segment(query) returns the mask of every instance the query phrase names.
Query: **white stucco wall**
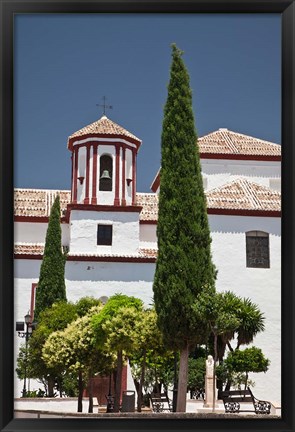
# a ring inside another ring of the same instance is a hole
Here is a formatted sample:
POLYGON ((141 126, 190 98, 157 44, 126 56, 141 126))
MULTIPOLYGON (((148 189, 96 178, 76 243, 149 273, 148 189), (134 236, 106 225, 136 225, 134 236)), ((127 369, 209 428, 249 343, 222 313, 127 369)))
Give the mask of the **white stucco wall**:
MULTIPOLYGON (((14 243, 45 243, 45 241, 48 224, 43 222, 41 223, 19 222, 14 222, 14 243)), ((69 225, 65 223, 61 224, 62 236, 62 246, 69 246, 69 225)))
POLYGON ((156 249, 157 247, 157 237, 156 233, 157 225, 155 224, 140 224, 140 233, 139 231, 140 246, 141 248, 156 249))
POLYGON ((70 221, 70 253, 109 254, 124 254, 128 255, 137 253, 139 246, 139 213, 135 212, 98 212, 88 211, 72 210, 70 221), (113 240, 111 246, 101 246, 97 245, 97 224, 111 224, 113 227, 113 240))
POLYGON ((242 297, 249 298, 258 305, 265 317, 265 331, 255 338, 254 345, 261 348, 266 357, 271 360, 270 368, 267 373, 251 374, 250 379, 254 380, 256 384, 254 391, 255 397, 280 401, 281 381, 281 303, 281 239, 280 234, 281 224, 279 218, 250 217, 210 215, 209 221, 212 239, 212 252, 214 263, 218 271, 216 287, 218 291, 230 290, 242 297), (270 268, 266 269, 260 268, 246 268, 246 246, 245 231, 256 230, 269 232, 270 256, 270 268))
MULTIPOLYGON (((265 316, 265 331, 255 339, 254 345, 258 346, 271 361, 270 370, 265 374, 253 374, 250 378, 257 382, 253 392, 258 398, 280 401, 280 389, 281 361, 280 357, 281 339, 281 315, 280 311, 281 299, 281 259, 280 218, 272 218, 235 216, 209 215, 209 222, 211 231, 213 260, 218 270, 218 274, 216 286, 218 291, 231 290, 243 297, 248 297, 257 304, 265 316), (270 269, 246 268, 246 251, 245 232, 251 230, 261 230, 269 233, 270 245, 270 269)), ((110 296, 117 292, 140 297, 147 306, 151 304, 153 296, 152 287, 155 264, 139 263, 91 262, 67 261, 65 275, 68 299, 74 302, 86 295, 97 297, 110 296)), ((72 234, 71 251, 90 253, 96 250, 96 227, 98 222, 114 221, 114 244, 119 249, 113 248, 112 253, 118 252, 131 255, 131 251, 136 252, 139 245, 139 226, 137 213, 100 213, 98 219, 98 213, 73 211, 70 229, 72 234), (115 229, 117 223, 119 230, 115 229), (84 218, 88 215, 89 220, 84 218)), ((15 264, 15 321, 21 321, 30 308, 31 284, 38 281, 41 261, 16 259, 15 264)), ((141 225, 140 245, 154 245, 156 225, 141 225)), ((23 385, 16 379, 16 394, 20 394, 23 385)), ((25 234, 27 223, 22 228, 19 237, 29 235, 25 234)), ((16 353, 21 341, 16 335, 15 341, 16 353)), ((29 229, 34 233, 33 226, 29 229)))
POLYGON ((272 161, 256 161, 215 159, 201 159, 201 167, 203 176, 206 178, 206 191, 220 186, 242 176, 243 177, 247 177, 249 181, 252 181, 268 187, 273 187, 269 179, 275 179, 279 180, 281 177, 281 162, 272 161))

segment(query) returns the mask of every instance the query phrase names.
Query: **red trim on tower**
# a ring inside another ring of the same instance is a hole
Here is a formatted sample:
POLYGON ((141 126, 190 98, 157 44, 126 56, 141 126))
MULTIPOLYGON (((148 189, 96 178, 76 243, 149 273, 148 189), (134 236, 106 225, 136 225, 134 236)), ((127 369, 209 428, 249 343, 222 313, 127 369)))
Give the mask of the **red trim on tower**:
POLYGON ((125 206, 126 204, 125 194, 126 186, 126 149, 127 148, 123 147, 122 152, 122 198, 121 202, 122 206, 125 206))
POLYGON ((115 165, 116 169, 115 186, 115 193, 114 204, 115 206, 120 204, 119 195, 119 189, 120 171, 119 161, 120 163, 120 147, 118 146, 116 146, 116 154, 115 165))
POLYGON ((86 180, 85 191, 85 195, 84 204, 89 204, 89 178, 90 170, 89 172, 90 156, 90 148, 88 145, 86 148, 86 180))
POLYGON ((74 168, 73 163, 73 152, 71 155, 71 203, 73 200, 73 172, 74 168))
MULTIPOLYGON (((89 138, 109 138, 113 139, 114 138, 121 139, 136 145, 137 151, 141 145, 141 141, 132 138, 124 135, 114 134, 100 134, 95 133, 97 134, 87 134, 70 138, 68 145, 68 149, 72 150, 73 146, 75 147, 80 145, 80 144, 75 144, 74 146, 74 143, 81 140, 85 140, 89 138)), ((112 142, 107 142, 108 145, 113 144, 112 142)), ((85 143, 81 144, 82 145, 85 145, 85 143)))
POLYGON ((93 147, 93 159, 92 178, 92 193, 91 204, 97 204, 97 199, 96 195, 97 187, 97 152, 98 144, 95 144, 93 147))
POLYGON ((135 205, 136 199, 136 153, 134 150, 132 153, 132 205, 135 205))
POLYGON ((77 203, 77 182, 78 164, 78 149, 74 149, 74 166, 73 191, 73 203, 77 203))
POLYGON ((67 212, 69 212, 73 210, 94 211, 115 212, 138 212, 140 213, 142 209, 142 206, 125 206, 123 207, 119 205, 118 206, 110 205, 97 205, 87 204, 89 205, 81 204, 68 204, 67 208, 67 212))

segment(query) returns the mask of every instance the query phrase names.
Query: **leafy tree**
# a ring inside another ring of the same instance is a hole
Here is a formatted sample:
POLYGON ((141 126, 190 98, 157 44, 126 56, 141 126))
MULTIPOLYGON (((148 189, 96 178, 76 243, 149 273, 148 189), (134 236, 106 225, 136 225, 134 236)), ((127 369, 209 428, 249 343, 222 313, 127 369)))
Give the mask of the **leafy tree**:
POLYGON ((124 355, 128 355, 134 348, 138 335, 136 329, 136 324, 142 316, 143 305, 142 301, 134 297, 130 297, 120 294, 116 294, 110 298, 100 313, 92 318, 92 323, 94 330, 96 341, 99 348, 104 349, 108 352, 115 352, 117 357, 116 390, 114 408, 114 412, 119 412, 120 399, 121 393, 121 386, 124 355))
POLYGON ((205 386, 206 361, 204 357, 200 357, 195 359, 193 358, 189 358, 188 367, 188 390, 192 392, 197 391, 204 390, 205 386))
MULTIPOLYGON (((229 291, 219 293, 215 293, 215 295, 210 295, 202 292, 194 306, 196 312, 208 325, 212 334, 214 358, 215 362, 223 360, 227 346, 230 351, 235 351, 230 342, 235 338, 237 342, 235 350, 239 350, 241 345, 247 345, 251 343, 257 333, 264 330, 264 316, 256 305, 248 298, 242 298, 229 291)), ((226 389, 228 390, 234 382, 243 378, 235 372, 226 369, 227 382, 226 389)), ((220 368, 218 376, 223 378, 218 380, 218 387, 221 391, 225 375, 220 368)))
POLYGON ((248 376, 249 372, 259 373, 260 372, 266 372, 268 369, 270 363, 269 359, 265 357, 260 348, 253 346, 253 347, 242 350, 237 349, 229 353, 225 361, 227 369, 231 372, 241 373, 245 372, 246 376, 245 383, 245 390, 247 386, 248 376))
POLYGON ((237 349, 242 345, 248 345, 253 342, 254 337, 260 332, 264 331, 265 326, 264 323, 264 317, 263 313, 259 310, 258 306, 252 302, 249 298, 245 298, 241 300, 240 308, 236 309, 236 315, 240 322, 240 324, 236 330, 237 336, 237 349))
MULTIPOLYGON (((44 362, 41 355, 43 346, 50 334, 58 330, 63 329, 71 322, 77 318, 76 309, 74 303, 68 303, 64 301, 61 301, 54 304, 40 313, 38 325, 36 329, 29 340, 28 346, 27 365, 27 375, 28 377, 37 379, 44 383, 48 390, 48 397, 54 397, 54 387, 56 383, 60 382, 62 378, 63 368, 49 368, 44 362)), ((23 372, 25 367, 24 362, 25 358, 21 348, 17 361, 17 373, 19 378, 22 378, 23 372)))
POLYGON ((235 300, 234 304, 236 307, 239 303, 239 299, 233 293, 216 293, 212 294, 204 291, 198 298, 193 306, 196 314, 200 320, 203 320, 214 337, 214 362, 218 361, 217 340, 217 336, 222 336, 227 340, 233 337, 235 330, 240 326, 240 320, 236 315, 237 311, 229 307, 227 300, 229 296, 235 300))
POLYGON ((201 340, 202 332, 202 323, 196 322, 192 306, 198 296, 205 288, 214 290, 215 278, 215 269, 212 263, 210 247, 211 241, 206 206, 206 202, 202 181, 200 161, 197 145, 197 137, 192 106, 192 95, 189 82, 189 76, 182 59, 182 52, 173 44, 172 49, 172 63, 170 73, 170 81, 168 87, 168 95, 164 110, 164 116, 161 141, 162 156, 161 161, 161 186, 159 196, 159 209, 157 230, 158 244, 158 256, 153 288, 155 305, 159 320, 159 325, 164 336, 164 340, 168 347, 174 350, 180 350, 180 361, 178 391, 177 411, 185 411, 186 399, 189 347, 201 340))
MULTIPOLYGON (((82 413, 82 400, 84 385, 84 381, 89 382, 94 373, 104 372, 113 366, 113 359, 111 355, 101 350, 98 350, 95 341, 93 328, 91 324, 92 317, 101 311, 102 306, 98 305, 89 309, 87 314, 70 323, 64 330, 55 332, 51 334, 45 343, 42 350, 42 357, 48 367, 56 368, 60 367, 70 373, 74 373, 78 377, 79 383, 78 406, 77 411, 82 413)), ((89 412, 93 412, 92 389, 89 385, 89 412)))
POLYGON ((50 306, 54 303, 61 300, 66 300, 66 290, 64 277, 66 256, 62 251, 60 217, 60 199, 58 194, 52 206, 49 221, 46 236, 45 246, 43 258, 41 265, 38 287, 36 291, 36 302, 34 316, 35 321, 39 321, 39 316, 42 311, 50 306))
POLYGON ((95 306, 99 306, 103 304, 101 302, 100 300, 93 297, 87 296, 80 298, 76 303, 75 305, 77 314, 80 317, 87 315, 90 310, 91 309, 95 306))
POLYGON ((172 362, 173 356, 172 358, 173 353, 164 348, 162 335, 157 324, 157 316, 154 309, 149 309, 142 312, 142 318, 136 322, 136 326, 135 329, 137 336, 136 346, 131 355, 130 360, 135 379, 134 379, 138 394, 138 405, 137 409, 140 413, 143 399, 143 387, 145 387, 153 385, 153 387, 162 385, 163 383, 166 388, 170 382, 170 372, 173 366, 172 362), (149 382, 146 381, 146 370, 149 377, 149 382))
POLYGON ((227 366, 231 369, 237 372, 256 372, 254 373, 262 372, 266 372, 270 363, 269 359, 266 359, 262 352, 260 348, 254 346, 243 350, 237 350, 230 352, 226 360, 227 366))

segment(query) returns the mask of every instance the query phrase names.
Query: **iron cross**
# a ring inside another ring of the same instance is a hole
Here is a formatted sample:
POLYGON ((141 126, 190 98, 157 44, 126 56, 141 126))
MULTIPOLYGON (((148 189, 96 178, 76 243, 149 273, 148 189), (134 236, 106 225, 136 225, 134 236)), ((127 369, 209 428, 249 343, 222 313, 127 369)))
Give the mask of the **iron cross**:
POLYGON ((106 111, 106 109, 112 109, 114 108, 110 105, 107 105, 106 102, 106 98, 107 97, 103 96, 103 104, 96 104, 96 106, 103 107, 103 115, 105 115, 106 111))

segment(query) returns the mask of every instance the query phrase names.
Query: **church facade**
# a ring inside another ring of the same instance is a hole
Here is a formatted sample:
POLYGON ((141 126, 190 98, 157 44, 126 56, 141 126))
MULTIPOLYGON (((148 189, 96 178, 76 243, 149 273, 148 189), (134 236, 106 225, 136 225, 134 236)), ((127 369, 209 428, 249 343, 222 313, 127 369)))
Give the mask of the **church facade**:
MULTIPOLYGON (((67 299, 74 302, 83 296, 108 297, 118 292, 141 298, 148 307, 153 301, 152 287, 157 253, 157 239, 156 235, 160 170, 152 182, 151 193, 139 193, 136 187, 136 162, 141 140, 108 118, 104 116, 97 121, 74 133, 69 137, 67 145, 72 159, 71 190, 15 189, 15 246, 14 250, 15 294, 15 321, 21 321, 28 312, 33 315, 35 296, 51 206, 57 194, 60 194, 61 209, 62 244, 68 253, 65 272, 67 299)), ((271 362, 268 372, 250 376, 255 382, 255 397, 280 402, 281 370, 281 306, 281 149, 279 145, 224 129, 220 129, 200 138, 198 142, 212 243, 212 257, 218 271, 216 286, 218 291, 230 290, 243 297, 247 297, 257 304, 265 316, 265 331, 256 337, 254 342, 271 362)), ((23 384, 16 379, 15 396, 19 398, 23 384)), ((15 356, 17 356, 20 341, 16 334, 15 343, 15 356)))

